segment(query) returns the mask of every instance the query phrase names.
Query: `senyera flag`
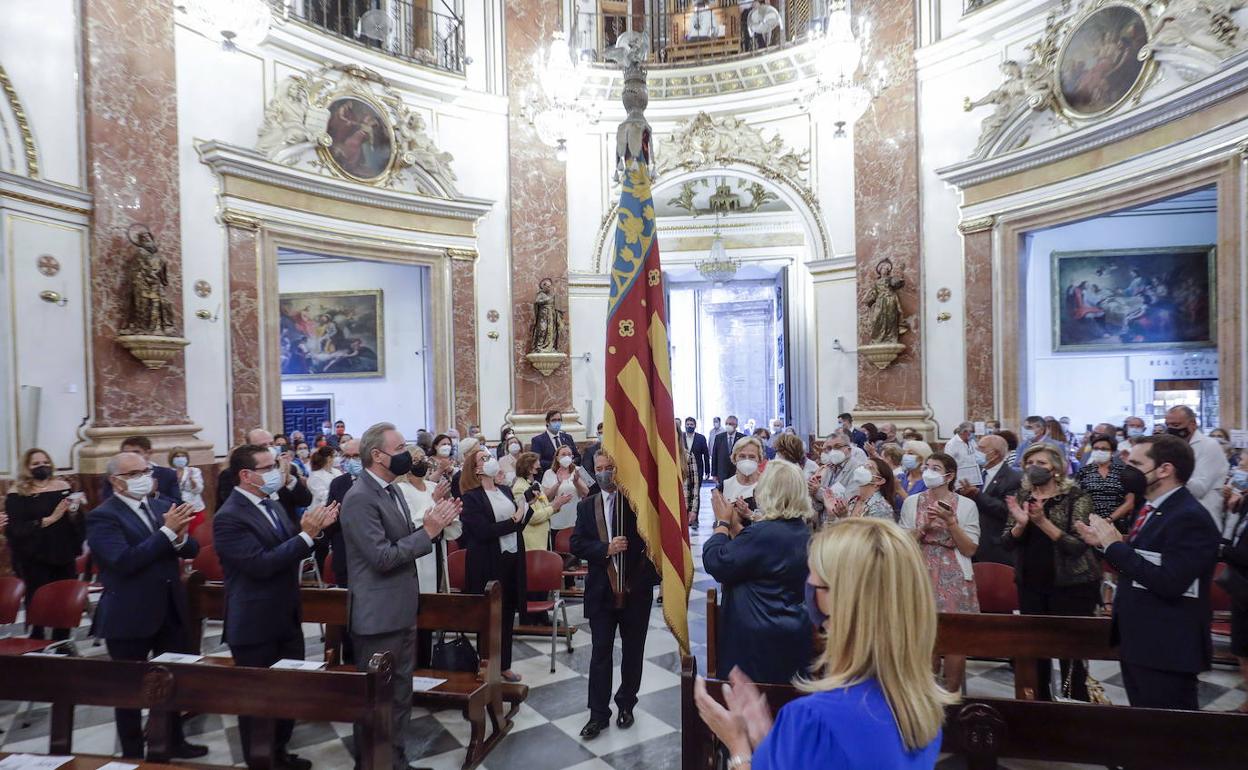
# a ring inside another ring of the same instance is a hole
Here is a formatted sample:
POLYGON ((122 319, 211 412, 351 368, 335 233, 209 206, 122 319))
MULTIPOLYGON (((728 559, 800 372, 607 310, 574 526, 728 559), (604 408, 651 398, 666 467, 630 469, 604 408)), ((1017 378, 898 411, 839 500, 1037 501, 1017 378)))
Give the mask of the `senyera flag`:
POLYGON ((669 343, 664 289, 646 151, 629 160, 620 171, 622 191, 618 214, 606 339, 606 400, 602 446, 615 461, 617 486, 637 515, 639 533, 660 576, 664 616, 684 655, 689 653, 688 602, 693 576, 682 475, 685 468, 679 461, 671 388, 669 343))

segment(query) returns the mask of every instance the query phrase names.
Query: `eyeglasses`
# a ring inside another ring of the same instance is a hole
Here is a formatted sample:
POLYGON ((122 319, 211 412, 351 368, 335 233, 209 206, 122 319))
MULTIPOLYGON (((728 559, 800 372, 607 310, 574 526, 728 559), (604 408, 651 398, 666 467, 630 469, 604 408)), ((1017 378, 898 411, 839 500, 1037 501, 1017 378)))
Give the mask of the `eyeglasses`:
POLYGON ((150 468, 142 469, 120 474, 116 474, 115 477, 125 480, 136 479, 151 476, 153 472, 150 468))

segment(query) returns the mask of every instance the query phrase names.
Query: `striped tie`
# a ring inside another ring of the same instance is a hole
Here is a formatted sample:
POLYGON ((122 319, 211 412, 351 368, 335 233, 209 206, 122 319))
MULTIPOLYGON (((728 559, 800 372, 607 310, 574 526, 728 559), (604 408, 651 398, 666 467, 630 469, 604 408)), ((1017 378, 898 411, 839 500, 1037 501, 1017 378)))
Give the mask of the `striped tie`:
POLYGON ((1133 541, 1146 520, 1154 509, 1151 505, 1146 504, 1140 511, 1135 520, 1126 538, 1127 543, 1133 541))

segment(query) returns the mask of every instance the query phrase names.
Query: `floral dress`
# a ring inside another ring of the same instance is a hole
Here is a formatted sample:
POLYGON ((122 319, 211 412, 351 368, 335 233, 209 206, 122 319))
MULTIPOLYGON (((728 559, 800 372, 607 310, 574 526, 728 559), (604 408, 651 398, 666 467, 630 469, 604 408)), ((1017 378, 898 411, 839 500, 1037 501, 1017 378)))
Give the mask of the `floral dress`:
POLYGON ((939 517, 935 500, 928 492, 919 495, 916 513, 916 530, 921 533, 919 543, 933 583, 937 612, 978 613, 979 609, 974 581, 966 579, 957 557, 957 546, 944 520, 939 517))

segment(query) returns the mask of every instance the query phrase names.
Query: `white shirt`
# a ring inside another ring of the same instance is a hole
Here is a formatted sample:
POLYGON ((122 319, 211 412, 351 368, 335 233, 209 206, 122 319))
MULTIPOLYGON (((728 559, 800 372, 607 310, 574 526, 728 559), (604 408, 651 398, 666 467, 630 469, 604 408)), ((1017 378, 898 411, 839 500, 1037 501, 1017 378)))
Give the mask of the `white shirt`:
MULTIPOLYGON (((140 510, 140 504, 147 503, 147 500, 136 500, 124 494, 113 495, 123 502, 131 509, 141 522, 146 530, 150 531, 154 531, 152 523, 148 516, 140 510)), ((187 540, 184 534, 180 540, 170 527, 162 526, 158 530, 165 535, 175 546, 179 546, 187 540)), ((149 502, 148 509, 151 510, 149 502)))
POLYGON ((1223 450, 1218 442, 1197 431, 1191 436, 1190 445, 1195 456, 1195 468, 1185 487, 1197 498, 1210 514, 1221 532, 1223 521, 1223 511, 1224 503, 1221 492, 1229 469, 1229 463, 1223 450))
POLYGON ((307 485, 313 496, 313 501, 309 507, 314 509, 325 505, 328 499, 329 489, 332 481, 343 473, 342 471, 331 467, 327 467, 312 472, 308 478, 307 485))
MULTIPOLYGON (((1151 509, 1136 533, 1138 535, 1140 530, 1142 530, 1153 517, 1159 507, 1180 488, 1176 487, 1165 493, 1153 500, 1146 500, 1146 505, 1151 509)), ((1130 524, 1131 529, 1135 529, 1134 520, 1130 524)))
MULTIPOLYGON (((396 483, 397 489, 402 493, 410 514, 410 519, 414 528, 419 529, 423 527, 424 516, 435 506, 431 485, 426 481, 426 490, 421 490, 406 481, 396 483)), ((416 559, 416 565, 420 587, 426 592, 442 592, 443 586, 437 586, 437 552, 432 549, 429 553, 416 559)), ((457 540, 462 534, 462 524, 457 518, 444 528, 442 541, 435 547, 442 552, 444 564, 446 559, 446 540, 457 540)))
POLYGON ((945 444, 945 452, 956 460, 959 469, 964 468, 977 467, 975 455, 975 443, 973 437, 969 443, 962 440, 959 436, 955 435, 945 444))
POLYGON ((202 494, 204 487, 202 472, 199 468, 189 466, 185 469, 186 473, 183 477, 181 470, 175 468, 179 475, 179 486, 183 501, 192 505, 192 510, 198 512, 205 509, 202 494))
MULTIPOLYGON (((977 503, 963 495, 953 495, 956 502, 956 518, 958 525, 971 541, 978 544, 981 534, 977 503)), ((918 501, 921 495, 911 494, 903 503, 898 524, 903 528, 911 530, 916 529, 918 501)), ((964 579, 973 581, 974 575, 971 557, 965 555, 955 547, 956 558, 963 571, 964 579)))
MULTIPOLYGON (((241 486, 235 488, 252 502, 255 507, 260 513, 266 525, 272 528, 274 525, 268 511, 262 504, 262 498, 249 492, 241 486)), ((314 546, 314 541, 311 536, 301 530, 298 534, 310 548, 314 546)), ((275 508, 274 515, 281 515, 275 508)))
MULTIPOLYGON (((491 502, 496 522, 501 522, 512 519, 517 509, 515 503, 497 488, 486 492, 487 497, 491 502)), ((515 532, 501 536, 499 540, 500 551, 507 553, 517 553, 518 547, 518 536, 515 532)))
POLYGON ((986 489, 992 482, 1001 469, 1005 464, 1004 459, 991 468, 985 470, 984 476, 983 489, 986 489))
POLYGON ((614 529, 614 509, 616 498, 616 493, 604 493, 602 495, 606 525, 607 537, 608 542, 615 536, 614 529))
POLYGON ((752 497, 758 481, 748 484, 744 484, 739 481, 736 475, 724 480, 723 491, 724 498, 730 502, 737 499, 743 499, 752 497))
MULTIPOLYGON (((567 493, 571 495, 570 501, 561 507, 550 519, 550 527, 555 530, 565 529, 575 525, 577 506, 581 499, 579 492, 572 480, 573 476, 579 475, 587 488, 594 483, 582 466, 573 465, 571 469, 572 475, 560 485, 557 494, 567 493)), ((557 480, 556 470, 552 468, 547 470, 543 476, 541 486, 543 490, 549 489, 557 480)))

